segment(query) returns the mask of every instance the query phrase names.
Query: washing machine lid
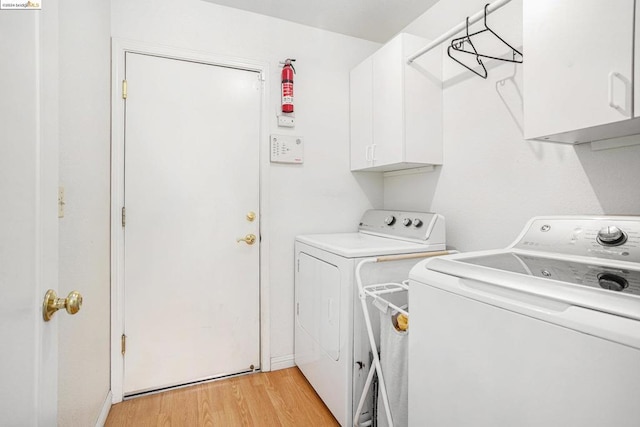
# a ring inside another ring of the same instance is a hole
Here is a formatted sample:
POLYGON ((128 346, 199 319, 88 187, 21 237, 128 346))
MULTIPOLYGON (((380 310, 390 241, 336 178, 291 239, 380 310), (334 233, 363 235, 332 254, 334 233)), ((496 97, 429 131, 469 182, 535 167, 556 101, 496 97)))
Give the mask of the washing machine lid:
POLYGON ((533 254, 516 251, 487 251, 474 253, 453 255, 435 258, 419 263, 411 270, 409 278, 417 282, 434 285, 455 293, 457 289, 449 289, 438 285, 438 273, 458 278, 462 287, 482 287, 484 292, 509 295, 509 290, 569 305, 574 305, 640 321, 640 295, 637 294, 640 269, 618 268, 574 261, 538 257, 533 254), (607 289, 601 286, 598 277, 609 275, 624 276, 629 283, 624 292, 607 289), (509 264, 509 269, 496 266, 497 259, 500 265, 509 264), (521 263, 520 270, 515 264, 528 261, 528 266, 521 263), (585 275, 579 276, 579 271, 583 271, 585 275), (537 269, 542 274, 533 274, 537 269), (573 276, 571 280, 564 280, 569 276, 573 276), (577 270, 578 265, 583 269, 577 270))
POLYGON ((421 244, 359 232, 355 233, 345 233, 325 234, 303 235, 296 237, 296 241, 301 242, 319 249, 347 258, 355 258, 414 253, 444 250, 444 244, 422 244, 421 244))
POLYGON ((554 280, 595 289, 601 289, 640 296, 640 265, 631 265, 627 268, 614 267, 597 262, 584 262, 568 259, 561 259, 545 257, 535 253, 531 253, 511 251, 505 251, 496 253, 460 258, 457 261, 469 264, 538 278, 554 280))
POLYGON ((437 276, 441 274, 460 278, 461 286, 483 287, 484 291, 503 293, 511 290, 567 304, 625 317, 631 319, 640 320, 640 230, 640 217, 564 217, 538 217, 529 221, 518 239, 506 249, 465 253, 436 258, 418 264, 410 273, 410 279, 429 284, 438 281, 437 276), (613 229, 622 230, 624 241, 608 245, 600 242, 601 236, 613 229))
MULTIPOLYGON (((410 291, 415 286, 429 286, 451 294, 457 294, 464 298, 507 310, 516 313, 635 348, 640 350, 640 296, 629 293, 617 292, 593 286, 562 281, 560 277, 548 277, 531 275, 524 270, 516 271, 496 268, 494 255, 511 257, 515 254, 521 256, 528 254, 493 251, 481 253, 466 254, 455 260, 456 255, 432 258, 418 263, 409 273, 410 291)), ((538 257, 537 262, 547 262, 538 257)))

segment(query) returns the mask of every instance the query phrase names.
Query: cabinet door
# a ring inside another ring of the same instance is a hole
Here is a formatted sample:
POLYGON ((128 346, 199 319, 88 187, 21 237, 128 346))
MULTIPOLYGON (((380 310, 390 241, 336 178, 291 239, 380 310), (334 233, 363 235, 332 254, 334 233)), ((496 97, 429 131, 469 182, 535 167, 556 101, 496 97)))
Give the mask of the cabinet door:
MULTIPOLYGON (((435 49, 417 58, 410 66, 403 61, 404 73, 404 162, 412 167, 416 167, 422 164, 430 164, 437 165, 442 164, 443 151, 442 140, 442 53, 440 49, 435 49)), ((404 58, 408 57, 427 44, 427 40, 404 33, 404 58)))
POLYGON ((373 137, 372 114, 372 59, 369 57, 350 72, 350 139, 351 171, 360 170, 371 166, 371 162, 373 137))
POLYGON ((402 37, 396 37, 377 51, 373 56, 373 80, 375 84, 373 88, 373 140, 374 144, 373 151, 373 166, 380 166, 402 162, 404 157, 403 148, 404 144, 403 95, 403 74, 402 37))
POLYGON ((536 138, 625 120, 632 116, 632 83, 634 0, 603 1, 599 0, 525 0, 523 8, 524 75, 525 138, 536 138))

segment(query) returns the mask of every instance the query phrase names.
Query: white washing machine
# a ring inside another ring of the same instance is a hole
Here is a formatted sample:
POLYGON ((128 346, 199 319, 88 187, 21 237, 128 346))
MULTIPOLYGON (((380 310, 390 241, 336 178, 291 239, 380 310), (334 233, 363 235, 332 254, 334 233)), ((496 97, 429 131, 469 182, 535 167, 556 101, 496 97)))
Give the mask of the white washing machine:
MULTIPOLYGON (((445 224, 443 216, 431 213, 378 210, 368 210, 362 217, 356 233, 304 235, 296 237, 295 249, 295 363, 342 426, 353 426, 354 411, 361 394, 370 365, 369 347, 355 281, 355 267, 362 258, 445 250, 445 224)), ((362 270, 364 284, 406 280, 410 269, 418 261, 414 259, 373 264, 362 270)), ((370 401, 359 418, 362 423, 372 419, 372 406, 370 401)))
POLYGON ((409 299, 411 310, 409 344, 409 426, 472 426, 477 427, 526 426, 565 427, 640 426, 640 223, 640 217, 583 217, 538 217, 530 220, 519 237, 508 249, 452 255, 419 262, 410 272, 409 299))

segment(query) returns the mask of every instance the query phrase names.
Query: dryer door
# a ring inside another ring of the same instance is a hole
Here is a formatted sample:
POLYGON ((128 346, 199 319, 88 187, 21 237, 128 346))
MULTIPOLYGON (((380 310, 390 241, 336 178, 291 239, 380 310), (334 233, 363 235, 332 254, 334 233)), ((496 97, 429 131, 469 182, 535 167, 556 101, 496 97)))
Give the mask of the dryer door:
POLYGON ((340 356, 340 273, 338 267, 302 252, 299 255, 299 276, 297 292, 297 306, 296 311, 299 324, 312 338, 328 356, 337 361, 340 356))

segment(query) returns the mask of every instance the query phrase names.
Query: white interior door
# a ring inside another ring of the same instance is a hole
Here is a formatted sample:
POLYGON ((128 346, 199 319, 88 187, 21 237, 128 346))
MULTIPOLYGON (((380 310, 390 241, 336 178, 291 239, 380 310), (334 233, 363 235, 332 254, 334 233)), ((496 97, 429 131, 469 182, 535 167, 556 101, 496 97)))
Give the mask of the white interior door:
POLYGON ((57 77, 54 35, 57 21, 56 4, 41 11, 0 11, 0 76, 19 76, 18 83, 9 77, 0 79, 0 190, 4 198, 0 212, 0 289, 4 298, 0 315, 0 424, 6 426, 55 426, 57 422, 57 387, 58 355, 57 351, 58 321, 56 316, 49 322, 44 323, 41 308, 47 288, 57 289, 57 252, 58 248, 56 203, 58 179, 57 117, 57 77))
POLYGON ((257 369, 260 363, 259 280, 259 142, 261 96, 259 73, 250 71, 127 52, 125 60, 127 88, 125 122, 125 193, 126 223, 124 231, 124 284, 126 352, 124 362, 124 395, 257 369), (250 234, 257 237, 253 245, 237 239, 250 234), (256 219, 251 221, 247 215, 256 212, 256 219))

